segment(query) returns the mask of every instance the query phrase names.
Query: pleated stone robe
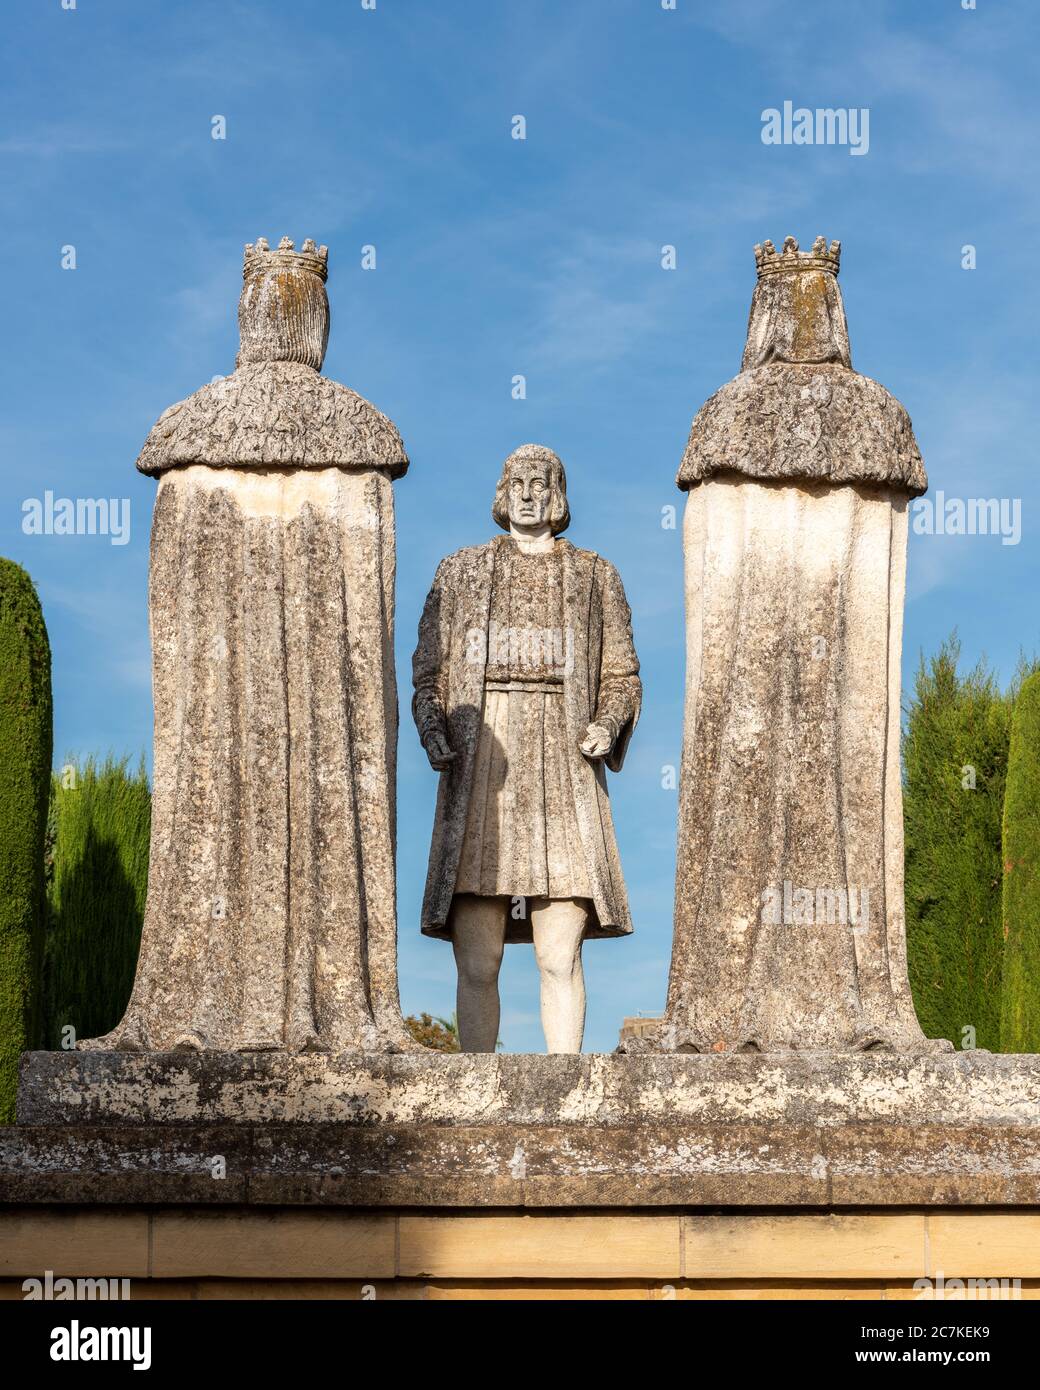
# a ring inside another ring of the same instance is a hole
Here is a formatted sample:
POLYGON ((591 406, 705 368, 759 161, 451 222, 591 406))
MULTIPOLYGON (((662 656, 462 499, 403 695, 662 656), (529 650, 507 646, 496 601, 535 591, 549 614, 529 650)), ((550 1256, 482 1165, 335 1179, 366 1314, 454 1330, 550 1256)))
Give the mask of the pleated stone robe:
POLYGON ((408 465, 394 425, 357 394, 319 375, 328 333, 325 249, 284 243, 271 252, 264 241, 246 249, 238 369, 165 412, 148 437, 137 467, 160 480, 152 530, 149 595, 155 708, 153 817, 147 907, 135 985, 126 1015, 113 1033, 80 1046, 136 1050, 386 1051, 411 1048, 398 1004, 394 867, 397 705, 393 657, 395 550, 392 482, 408 465))
POLYGON ((819 240, 807 254, 789 237, 781 253, 757 246, 758 277, 741 374, 712 397, 696 416, 677 480, 687 495, 684 529, 687 642, 686 709, 680 792, 674 939, 666 1015, 642 1046, 664 1051, 928 1051, 949 1046, 924 1039, 914 1011, 906 971, 900 766, 900 671, 908 502, 927 488, 926 477, 906 411, 880 385, 852 371, 844 311, 837 282, 839 247, 819 240))

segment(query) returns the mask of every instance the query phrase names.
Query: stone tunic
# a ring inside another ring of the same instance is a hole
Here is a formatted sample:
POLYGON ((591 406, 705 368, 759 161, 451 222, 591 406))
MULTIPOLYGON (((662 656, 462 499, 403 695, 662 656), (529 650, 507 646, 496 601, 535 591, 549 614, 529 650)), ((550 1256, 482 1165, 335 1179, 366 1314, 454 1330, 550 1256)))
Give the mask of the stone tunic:
MULTIPOLYGON (((511 538, 502 547, 493 582, 485 677, 485 684, 507 683, 512 681, 561 684, 568 657, 568 645, 564 622, 561 561, 558 549, 526 554, 511 538)), ((569 644, 571 665, 573 661, 573 632, 569 644)))
MULTIPOLYGON (((526 554, 511 539, 503 548, 493 581, 484 688, 483 715, 477 747, 473 782, 455 892, 486 896, 590 898, 591 891, 575 808, 575 794, 570 775, 562 682, 568 659, 573 666, 573 632, 568 643, 563 616, 562 571, 559 549, 526 554)), ((509 921, 508 941, 531 941, 531 927, 528 920, 509 921)))

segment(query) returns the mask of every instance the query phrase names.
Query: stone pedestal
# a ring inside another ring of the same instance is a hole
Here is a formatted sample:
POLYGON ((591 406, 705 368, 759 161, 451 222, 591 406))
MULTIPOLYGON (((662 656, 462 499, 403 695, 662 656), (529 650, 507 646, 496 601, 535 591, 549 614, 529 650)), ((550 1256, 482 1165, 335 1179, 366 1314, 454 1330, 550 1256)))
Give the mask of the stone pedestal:
POLYGON ((133 1298, 626 1299, 932 1299, 943 1278, 990 1280, 983 1297, 1040 1298, 1040 1057, 967 1054, 905 1058, 875 1055, 416 1056, 38 1053, 23 1057, 18 1126, 0 1130, 0 1297, 21 1298, 23 1279, 44 1275, 127 1277, 133 1298))
POLYGON ((433 1207, 850 1206, 1029 1204, 1040 1200, 1040 1057, 969 1054, 909 1058, 828 1054, 687 1056, 341 1056, 34 1053, 23 1058, 18 1128, 0 1132, 0 1199, 10 1201, 183 1201, 433 1207))

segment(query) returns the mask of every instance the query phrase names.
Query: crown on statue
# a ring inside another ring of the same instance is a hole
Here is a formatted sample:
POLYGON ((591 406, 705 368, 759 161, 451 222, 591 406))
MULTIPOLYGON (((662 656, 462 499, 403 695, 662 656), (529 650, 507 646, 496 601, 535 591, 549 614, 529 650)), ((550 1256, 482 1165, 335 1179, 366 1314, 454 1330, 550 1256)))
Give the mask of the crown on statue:
POLYGON ((261 237, 253 244, 246 244, 244 251, 243 275, 245 279, 259 271, 296 268, 317 274, 324 283, 327 279, 328 268, 327 264, 328 248, 323 245, 318 247, 310 237, 304 241, 300 250, 296 251, 292 240, 284 236, 275 250, 271 250, 266 239, 261 237))
POLYGON ((840 265, 840 242, 832 239, 829 248, 824 237, 818 236, 809 252, 799 252, 798 241, 791 235, 784 240, 782 251, 778 253, 770 240, 755 245, 754 250, 758 279, 780 273, 814 270, 828 271, 837 277, 840 265))

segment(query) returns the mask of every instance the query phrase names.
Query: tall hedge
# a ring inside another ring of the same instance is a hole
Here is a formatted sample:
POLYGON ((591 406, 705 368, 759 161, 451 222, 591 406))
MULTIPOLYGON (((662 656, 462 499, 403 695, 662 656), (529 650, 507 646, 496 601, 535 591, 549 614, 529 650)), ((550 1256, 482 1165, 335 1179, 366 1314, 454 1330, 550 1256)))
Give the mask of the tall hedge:
POLYGON ((1012 719, 1003 823, 1003 925, 1004 945, 1001 1024, 1001 1049, 1006 1052, 1040 1052, 1040 673, 1024 681, 1017 698, 1012 719))
POLYGON ((951 1039, 958 1048, 969 1045, 996 1051, 1001 1047, 1001 981, 1003 948, 1001 831, 1013 691, 1004 694, 983 662, 963 675, 958 675, 959 643, 952 635, 926 665, 923 656, 908 707, 903 748, 907 941, 909 972, 915 1005, 926 1035, 951 1039))
POLYGON ((39 979, 44 917, 44 851, 52 746, 51 654, 46 628, 36 591, 26 571, 11 561, 0 557, 0 1123, 13 1123, 19 1053, 36 1044, 39 1024, 39 979))
POLYGON ((52 786, 45 982, 45 1043, 55 1050, 70 1042, 69 1026, 77 1038, 96 1036, 110 1030, 122 1017, 132 989, 146 898, 150 824, 150 792, 143 761, 135 772, 129 769, 127 759, 106 758, 101 764, 91 757, 81 764, 72 760, 54 777, 52 786))

